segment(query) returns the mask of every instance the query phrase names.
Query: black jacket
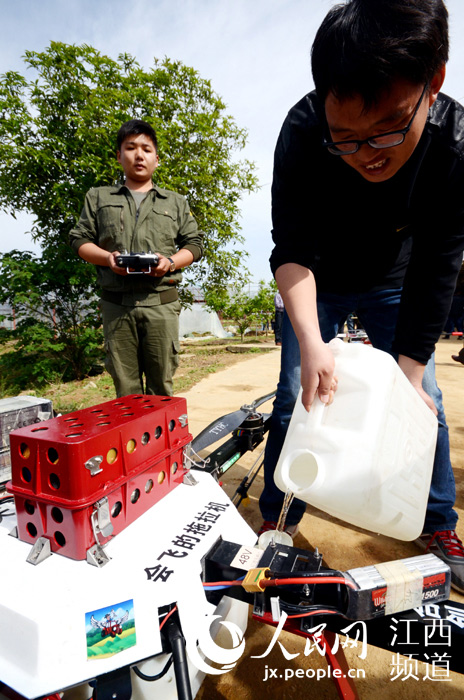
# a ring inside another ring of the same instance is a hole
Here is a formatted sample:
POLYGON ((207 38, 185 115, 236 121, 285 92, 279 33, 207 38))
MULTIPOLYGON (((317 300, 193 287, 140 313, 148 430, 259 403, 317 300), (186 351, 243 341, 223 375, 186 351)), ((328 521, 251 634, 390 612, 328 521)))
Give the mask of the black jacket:
POLYGON ((393 350, 424 363, 429 359, 446 321, 464 249, 464 107, 441 93, 430 109, 426 125, 420 141, 410 159, 395 176, 382 183, 370 183, 337 156, 332 155, 322 145, 323 135, 328 136, 324 113, 313 91, 291 109, 284 123, 276 146, 272 192, 273 238, 275 246, 270 259, 273 272, 282 264, 293 261, 314 271, 318 289, 338 293, 352 293, 404 287, 393 350))

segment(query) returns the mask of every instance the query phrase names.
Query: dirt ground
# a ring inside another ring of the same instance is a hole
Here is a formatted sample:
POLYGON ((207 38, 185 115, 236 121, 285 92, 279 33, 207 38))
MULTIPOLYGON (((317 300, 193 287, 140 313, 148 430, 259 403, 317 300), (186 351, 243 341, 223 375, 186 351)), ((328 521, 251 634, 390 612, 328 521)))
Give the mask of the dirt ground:
MULTIPOLYGON (((264 653, 273 635, 273 629, 250 620, 246 635, 245 653, 233 671, 220 676, 207 676, 197 696, 199 700, 229 700, 239 696, 241 700, 259 700, 283 694, 287 700, 309 699, 330 700, 339 697, 332 680, 324 678, 295 677, 291 680, 273 677, 265 682, 266 667, 278 669, 281 677, 284 669, 323 670, 327 662, 316 653, 304 656, 304 640, 284 633, 279 638, 287 652, 299 655, 292 660, 287 660, 278 644, 264 660, 249 658, 264 653)), ((422 700, 464 700, 464 674, 430 672, 431 666, 400 657, 400 662, 389 652, 369 646, 366 659, 359 659, 360 649, 346 649, 346 655, 351 669, 358 669, 356 688, 361 700, 374 698, 404 700, 421 696, 422 700)), ((421 553, 413 543, 394 540, 352 527, 308 506, 294 545, 305 550, 318 547, 329 567, 341 570, 414 556, 421 553)), ((194 436, 213 420, 273 390, 277 382, 279 367, 279 349, 265 355, 247 360, 205 379, 184 395, 188 403, 190 430, 194 436)), ((456 508, 461 518, 456 529, 464 540, 464 425, 461 418, 464 395, 464 366, 451 360, 451 354, 460 350, 461 342, 453 338, 439 341, 436 354, 437 378, 443 393, 450 433, 451 449, 457 489, 456 508)), ((257 457, 256 451, 248 454, 223 476, 224 489, 231 495, 257 457)), ((250 506, 240 509, 245 520, 257 531, 261 522, 257 499, 263 485, 259 477, 252 488, 250 506)), ((464 602, 464 597, 453 592, 450 599, 464 602)), ((269 403, 262 406, 261 410, 271 411, 269 403)))

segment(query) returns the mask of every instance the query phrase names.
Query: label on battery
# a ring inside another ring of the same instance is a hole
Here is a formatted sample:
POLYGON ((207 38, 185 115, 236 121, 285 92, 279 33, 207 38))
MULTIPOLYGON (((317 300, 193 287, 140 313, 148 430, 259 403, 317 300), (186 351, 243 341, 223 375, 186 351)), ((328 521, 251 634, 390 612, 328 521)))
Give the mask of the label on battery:
POLYGON ((358 591, 349 591, 349 604, 347 612, 348 619, 370 619, 399 612, 403 610, 412 609, 428 603, 437 603, 448 599, 450 591, 450 571, 448 565, 431 553, 396 561, 349 570, 346 574, 358 585, 358 591))
MULTIPOLYGON (((417 607, 422 604, 423 582, 423 574, 417 569, 409 570, 402 562, 396 561, 376 565, 375 567, 386 583, 385 600, 385 616, 417 607)), ((379 596, 380 591, 376 591, 376 596, 379 596)))
POLYGON ((439 574, 428 576, 424 578, 423 588, 422 603, 423 604, 434 602, 437 600, 443 600, 447 598, 446 575, 444 572, 439 574))
POLYGON ((250 546, 251 547, 242 546, 238 551, 230 565, 232 567, 242 569, 247 571, 258 566, 260 560, 263 554, 263 550, 250 546))

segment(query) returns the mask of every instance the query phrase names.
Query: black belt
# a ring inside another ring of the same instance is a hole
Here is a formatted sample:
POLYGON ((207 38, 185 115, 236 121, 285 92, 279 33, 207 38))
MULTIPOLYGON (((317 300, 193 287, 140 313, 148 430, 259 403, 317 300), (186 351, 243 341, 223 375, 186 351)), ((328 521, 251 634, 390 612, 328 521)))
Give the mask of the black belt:
MULTIPOLYGON (((100 292, 100 296, 102 300, 119 305, 122 305, 124 297, 129 296, 122 292, 114 292, 102 289, 100 292)), ((177 287, 174 287, 169 289, 153 293, 158 295, 159 299, 159 304, 163 304, 170 303, 177 300, 179 297, 177 287)))

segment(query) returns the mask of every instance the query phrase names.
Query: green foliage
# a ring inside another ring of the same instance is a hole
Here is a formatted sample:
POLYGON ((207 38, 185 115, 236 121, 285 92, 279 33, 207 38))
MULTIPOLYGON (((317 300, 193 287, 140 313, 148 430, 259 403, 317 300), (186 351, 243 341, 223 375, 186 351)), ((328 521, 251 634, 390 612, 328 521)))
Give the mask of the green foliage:
POLYGON ((260 280, 258 293, 252 296, 246 292, 246 284, 240 288, 235 287, 231 289, 223 288, 209 290, 205 295, 205 301, 208 307, 217 312, 225 319, 233 321, 236 325, 242 341, 245 333, 255 321, 267 322, 274 311, 274 304, 273 300, 277 289, 274 281, 267 284, 260 280))
POLYGON ((32 234, 44 248, 67 244, 67 234, 80 214, 85 194, 90 187, 114 183, 122 173, 114 155, 116 135, 121 123, 132 118, 143 118, 155 127, 159 138, 160 164, 156 174, 158 184, 186 195, 200 227, 206 234, 205 260, 187 270, 188 282, 212 287, 224 284, 237 273, 243 253, 237 246, 243 242, 238 225, 240 197, 256 187, 254 166, 247 161, 234 160, 233 154, 244 147, 247 135, 226 112, 226 105, 197 71, 177 61, 155 59, 152 69, 143 69, 132 56, 121 54, 115 62, 88 45, 78 46, 52 42, 45 52, 26 51, 25 65, 33 70, 33 78, 28 80, 17 72, 9 72, 0 77, 0 207, 14 215, 16 210, 27 210, 36 217, 32 234))
MULTIPOLYGON (((13 215, 20 209, 34 215, 33 238, 40 243, 43 253, 41 259, 14 251, 1 259, 0 300, 10 303, 17 315, 16 377, 21 387, 31 379, 41 382, 54 375, 81 377, 92 367, 101 340, 94 298, 95 276, 92 266, 84 263, 68 249, 67 235, 79 216, 88 188, 115 183, 122 173, 115 157, 117 131, 123 122, 134 117, 149 121, 157 130, 161 165, 155 172, 158 184, 186 195, 201 229, 206 232, 204 259, 186 271, 185 282, 211 289, 225 286, 230 279, 237 278, 244 253, 240 248, 243 242, 238 221, 241 196, 257 187, 253 164, 234 158, 246 142, 246 134, 226 111, 226 105, 197 71, 177 61, 155 59, 151 69, 143 69, 132 56, 123 53, 115 61, 87 45, 77 46, 54 42, 43 52, 27 51, 24 59, 29 77, 10 71, 0 77, 0 208, 13 215), (55 321, 50 317, 55 308, 55 321)), ((4 357, 4 367, 13 359, 4 357)))
POLYGON ((2 256, 0 262, 0 303, 9 303, 14 310, 15 330, 9 332, 9 338, 16 341, 12 349, 0 355, 0 367, 4 392, 6 385, 12 391, 22 390, 31 385, 42 386, 47 382, 87 376, 102 356, 102 337, 96 299, 91 288, 91 278, 84 275, 79 279, 72 276, 74 261, 70 259, 72 254, 66 247, 58 250, 53 260, 48 260, 45 252, 41 259, 28 252, 13 251, 2 256), (81 301, 87 299, 85 307, 81 301))
POLYGON ((275 281, 271 279, 271 282, 267 283, 262 279, 259 283, 259 288, 257 293, 254 297, 254 301, 257 315, 262 325, 267 328, 274 316, 275 310, 274 297, 278 290, 275 281))

